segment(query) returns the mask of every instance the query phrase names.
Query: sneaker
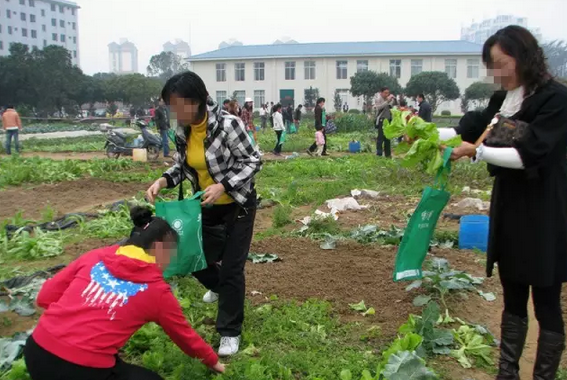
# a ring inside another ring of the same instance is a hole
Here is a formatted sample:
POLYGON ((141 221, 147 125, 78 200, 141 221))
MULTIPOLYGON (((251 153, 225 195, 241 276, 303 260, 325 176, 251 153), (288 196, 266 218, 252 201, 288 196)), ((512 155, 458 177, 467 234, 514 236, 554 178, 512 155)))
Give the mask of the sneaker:
POLYGON ((209 290, 203 297, 203 302, 208 303, 214 303, 218 301, 219 297, 219 295, 218 294, 214 292, 209 290))
POLYGON ((220 357, 224 357, 231 356, 237 353, 239 350, 240 341, 241 337, 237 336, 238 337, 221 337, 221 340, 219 349, 218 354, 220 357))

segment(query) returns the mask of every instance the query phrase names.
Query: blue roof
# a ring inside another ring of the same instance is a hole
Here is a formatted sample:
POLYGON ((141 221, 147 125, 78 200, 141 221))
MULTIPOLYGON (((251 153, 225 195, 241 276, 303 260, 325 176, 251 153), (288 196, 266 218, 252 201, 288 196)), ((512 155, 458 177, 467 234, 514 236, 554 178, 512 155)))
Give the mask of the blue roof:
POLYGON ((188 60, 192 61, 219 60, 223 59, 227 60, 257 58, 300 57, 313 57, 360 56, 403 55, 432 55, 481 54, 482 45, 467 41, 453 40, 451 41, 396 41, 360 42, 311 43, 232 46, 193 56, 188 60))

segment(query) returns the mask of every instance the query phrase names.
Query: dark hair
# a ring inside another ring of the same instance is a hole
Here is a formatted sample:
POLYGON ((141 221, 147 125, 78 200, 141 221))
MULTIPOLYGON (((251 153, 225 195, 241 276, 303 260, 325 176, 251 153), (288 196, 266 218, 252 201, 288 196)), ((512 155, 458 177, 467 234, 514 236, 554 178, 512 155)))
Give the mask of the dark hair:
POLYGON ((407 105, 407 104, 406 100, 402 99, 400 99, 399 104, 402 107, 406 107, 407 105))
POLYGON ((14 109, 14 106, 10 104, 6 106, 6 109, 14 109))
POLYGON ((280 109, 281 111, 282 105, 278 103, 279 104, 274 105, 273 110, 275 112, 279 111, 280 109))
POLYGON ((426 99, 425 98, 424 94, 420 93, 420 95, 419 93, 417 97, 422 99, 426 99))
POLYGON ((298 108, 302 108, 303 106, 304 105, 300 104, 299 103, 298 108))
POLYGON ((170 105, 170 98, 174 94, 186 99, 192 99, 198 101, 200 104, 198 109, 200 118, 204 117, 206 111, 208 95, 208 92, 204 82, 197 74, 191 71, 187 71, 173 76, 166 83, 162 90, 161 96, 167 105, 170 105))
POLYGON ((518 79, 525 88, 525 96, 529 95, 538 87, 546 83, 551 77, 547 65, 543 50, 539 45, 537 40, 530 31, 522 27, 515 25, 510 25, 498 31, 487 40, 483 46, 482 57, 483 61, 490 70, 493 64, 491 50, 493 46, 498 45, 505 54, 515 59, 516 63, 518 79))
POLYGON ((176 231, 163 219, 152 215, 152 212, 148 207, 136 206, 130 210, 130 214, 134 227, 129 238, 125 244, 128 245, 133 245, 143 249, 150 249, 154 243, 168 241, 177 241, 178 235, 176 231))
POLYGON ((321 103, 326 101, 325 98, 321 97, 322 98, 318 98, 316 104, 319 105, 321 103))
POLYGON ((390 90, 389 87, 382 87, 380 90, 381 93, 385 91, 389 91, 390 90))
POLYGON ((223 101, 223 105, 226 105, 230 103, 232 101, 230 99, 226 99, 223 101))
POLYGON ((248 110, 248 111, 252 111, 253 109, 252 103, 254 102, 245 102, 243 109, 244 108, 248 110))

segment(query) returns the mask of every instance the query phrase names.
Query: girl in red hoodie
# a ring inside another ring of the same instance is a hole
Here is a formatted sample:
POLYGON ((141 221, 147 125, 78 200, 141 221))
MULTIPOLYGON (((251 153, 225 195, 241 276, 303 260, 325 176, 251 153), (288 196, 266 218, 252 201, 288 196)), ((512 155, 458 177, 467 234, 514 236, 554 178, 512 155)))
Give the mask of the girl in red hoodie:
POLYGON ((152 371, 123 362, 117 354, 135 332, 148 322, 156 322, 186 354, 199 359, 216 372, 224 372, 224 367, 213 350, 190 326, 183 315, 181 307, 161 274, 169 263, 170 254, 174 251, 177 234, 162 218, 153 217, 149 208, 135 207, 130 213, 136 229, 124 247, 114 246, 99 249, 86 253, 44 284, 37 298, 38 305, 45 309, 35 330, 26 343, 24 354, 28 372, 33 380, 158 380, 162 378, 152 371))

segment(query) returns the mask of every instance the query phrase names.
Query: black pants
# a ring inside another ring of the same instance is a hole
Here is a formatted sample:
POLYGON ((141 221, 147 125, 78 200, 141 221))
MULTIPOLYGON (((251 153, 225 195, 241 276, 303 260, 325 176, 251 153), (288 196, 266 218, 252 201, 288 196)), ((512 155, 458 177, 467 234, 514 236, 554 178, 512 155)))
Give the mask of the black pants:
POLYGON ((378 129, 377 147, 376 152, 378 156, 382 156, 385 152, 385 157, 391 157, 391 144, 390 140, 385 138, 383 128, 383 124, 384 123, 380 122, 377 129, 378 129))
POLYGON ((283 131, 274 131, 276 132, 277 140, 276 145, 274 149, 274 153, 278 153, 277 154, 281 153, 282 146, 281 139, 281 138, 283 131))
POLYGON ((219 300, 217 320, 217 330, 222 337, 233 337, 241 335, 244 316, 245 284, 244 268, 247 260, 253 233, 256 210, 256 205, 249 208, 243 208, 236 204, 214 206, 210 208, 204 208, 202 212, 203 226, 213 226, 223 224, 227 224, 227 239, 225 249, 221 256, 222 264, 210 263, 207 269, 192 274, 208 289, 219 294, 219 300), (236 218, 235 207, 240 209, 236 218))
MULTIPOLYGON (((326 134, 325 129, 322 129, 325 140, 325 143, 324 148, 322 153, 323 155, 327 155, 327 148, 328 138, 326 134)), ((311 152, 315 152, 317 149, 317 143, 315 142, 310 146, 309 151, 311 152)))
POLYGON ((24 355, 27 368, 32 380, 74 380, 78 379, 83 380, 164 380, 161 376, 147 369, 126 363, 118 358, 114 367, 105 369, 80 366, 64 360, 57 356, 52 354, 38 345, 32 337, 29 337, 24 348, 24 355))
MULTIPOLYGON (((562 334, 564 334, 564 323, 562 315, 561 300, 561 296, 562 284, 560 283, 549 287, 532 287, 532 293, 536 318, 538 321, 541 329, 562 334)), ((504 299, 505 311, 522 318, 526 318, 528 315, 527 302, 528 304, 530 286, 507 280, 502 278, 501 281, 504 292, 504 299)))

